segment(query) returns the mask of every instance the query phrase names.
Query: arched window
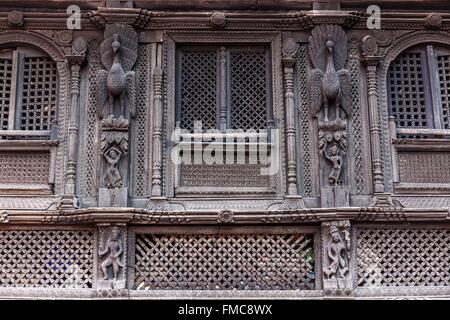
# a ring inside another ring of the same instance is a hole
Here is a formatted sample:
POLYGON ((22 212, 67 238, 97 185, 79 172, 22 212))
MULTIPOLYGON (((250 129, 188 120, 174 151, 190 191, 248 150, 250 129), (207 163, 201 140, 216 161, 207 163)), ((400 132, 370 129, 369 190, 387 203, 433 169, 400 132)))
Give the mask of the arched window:
POLYGON ((394 116, 397 128, 424 129, 450 129, 450 48, 443 47, 429 44, 413 47, 401 53, 390 65, 388 75, 388 95, 390 110, 390 115, 394 116))
POLYGON ((39 50, 22 47, 0 49, 0 129, 3 131, 43 131, 49 131, 57 116, 57 96, 58 80, 56 63, 47 55, 39 50))

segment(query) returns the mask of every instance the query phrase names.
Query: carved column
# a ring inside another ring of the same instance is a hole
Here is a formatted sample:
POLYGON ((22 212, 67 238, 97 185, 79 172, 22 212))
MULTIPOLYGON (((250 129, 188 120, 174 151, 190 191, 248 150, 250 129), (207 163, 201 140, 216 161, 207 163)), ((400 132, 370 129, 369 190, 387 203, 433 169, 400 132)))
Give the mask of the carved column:
POLYGON ((381 131, 379 123, 378 98, 377 71, 377 66, 381 58, 382 57, 377 56, 378 47, 375 38, 371 36, 366 36, 362 41, 363 53, 367 64, 366 66, 367 78, 368 100, 370 127, 371 141, 372 163, 374 192, 377 193, 384 192, 382 165, 381 156, 381 131))
POLYGON ((126 289, 127 259, 127 251, 128 247, 127 240, 127 230, 126 225, 122 225, 100 224, 98 228, 97 273, 97 290, 115 290, 126 289))
POLYGON ((369 114, 370 128, 372 164, 373 182, 374 195, 369 205, 370 206, 396 207, 401 205, 393 200, 389 194, 385 192, 385 191, 381 154, 381 131, 379 117, 379 106, 378 101, 379 97, 378 90, 378 76, 377 67, 381 59, 381 57, 377 55, 378 49, 376 39, 372 36, 369 35, 363 38, 362 43, 363 54, 366 62, 366 69, 367 81, 369 114))
POLYGON ((162 141, 161 143, 162 135, 162 92, 161 94, 162 86, 162 69, 157 67, 154 71, 154 101, 153 124, 153 146, 152 187, 152 191, 151 193, 152 197, 162 197, 162 141))
POLYGON ((75 184, 77 164, 78 131, 79 125, 79 105, 80 83, 80 69, 85 57, 86 47, 87 49, 86 43, 80 38, 74 42, 72 49, 72 54, 67 56, 70 66, 71 73, 70 78, 70 96, 71 100, 70 109, 68 144, 68 165, 64 191, 65 197, 63 201, 63 206, 68 206, 70 207, 74 205, 73 200, 75 193, 75 184))
POLYGON ((322 223, 321 230, 322 271, 323 287, 325 295, 342 296, 348 296, 352 295, 353 283, 350 263, 351 259, 350 220, 344 220, 342 221, 332 221, 322 223))
POLYGON ((284 41, 283 48, 283 57, 282 57, 284 76, 285 113, 286 117, 286 129, 287 151, 287 166, 288 170, 287 174, 288 190, 288 195, 297 195, 297 175, 295 149, 295 112, 293 84, 293 67, 295 63, 295 57, 298 50, 298 45, 292 38, 288 38, 284 41))
POLYGON ((288 210, 305 207, 302 197, 298 195, 297 178, 296 145, 295 109, 294 90, 293 86, 294 74, 294 66, 298 49, 298 45, 293 38, 288 38, 283 42, 282 53, 282 58, 284 81, 285 118, 286 130, 287 175, 287 194, 284 202, 281 207, 281 209, 288 210))

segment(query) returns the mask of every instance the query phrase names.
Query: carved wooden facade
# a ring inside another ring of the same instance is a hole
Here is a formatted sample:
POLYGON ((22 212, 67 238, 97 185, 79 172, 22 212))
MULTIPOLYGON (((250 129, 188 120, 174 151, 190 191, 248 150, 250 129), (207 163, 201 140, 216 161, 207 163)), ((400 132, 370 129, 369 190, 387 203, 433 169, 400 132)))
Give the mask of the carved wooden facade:
POLYGON ((65 2, 41 1, 34 8, 10 7, 0 9, 0 270, 0 297, 55 297, 78 298, 113 297, 246 297, 335 298, 450 297, 450 6, 433 0, 429 10, 393 6, 393 1, 381 1, 381 29, 367 29, 366 1, 342 1, 329 6, 309 1, 266 1, 257 11, 244 1, 234 7, 219 0, 211 9, 196 1, 191 11, 181 4, 177 11, 159 1, 79 1, 81 29, 68 29, 65 2), (263 174, 269 164, 260 158, 250 161, 256 144, 276 170, 263 174), (216 160, 222 158, 228 161, 195 162, 197 154, 207 154, 216 160), (188 163, 174 161, 174 154, 195 160, 188 163), (251 133, 240 140, 239 129, 251 133))

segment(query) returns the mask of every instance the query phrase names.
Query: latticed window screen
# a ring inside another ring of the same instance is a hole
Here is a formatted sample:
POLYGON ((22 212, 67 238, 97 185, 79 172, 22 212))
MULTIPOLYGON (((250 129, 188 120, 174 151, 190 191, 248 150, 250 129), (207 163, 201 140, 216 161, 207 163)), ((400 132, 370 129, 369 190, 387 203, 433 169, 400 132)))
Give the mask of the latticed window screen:
POLYGON ((231 78, 230 82, 231 92, 231 127, 234 129, 241 129, 245 130, 252 129, 265 129, 267 126, 267 95, 266 56, 265 52, 231 52, 230 57, 230 72, 231 78))
POLYGON ((450 129, 450 55, 441 55, 437 57, 439 77, 440 92, 442 107, 442 111, 443 125, 446 129, 450 129))
POLYGON ((411 128, 420 129, 424 128, 433 129, 450 129, 450 49, 445 48, 432 45, 426 45, 413 48, 401 53, 390 65, 388 76, 388 88, 390 108, 390 114, 394 116, 398 128, 411 128))
POLYGON ((306 290, 315 288, 313 236, 308 234, 292 233, 290 234, 256 234, 210 235, 202 234, 180 235, 136 234, 135 289, 213 290, 281 290, 302 289, 306 290))
POLYGON ((208 129, 212 129, 216 127, 217 110, 217 56, 216 51, 195 51, 181 50, 181 55, 180 100, 180 128, 193 130, 195 121, 202 121, 203 128, 208 129))
POLYGON ((0 129, 4 130, 8 129, 8 124, 10 101, 11 87, 12 65, 12 59, 4 58, 0 58, 0 129))
POLYGON ((358 287, 408 286, 450 286, 450 229, 439 229, 413 228, 411 229, 361 229, 356 232, 357 285, 358 287))
POLYGON ((95 246, 94 235, 92 231, 70 230, 0 230, 0 287, 41 287, 64 288, 92 288, 93 280, 94 246, 95 246))
POLYGON ((428 126, 427 115, 427 107, 425 97, 421 52, 404 52, 391 63, 389 71, 389 86, 391 106, 391 111, 396 120, 397 127, 403 128, 407 127, 412 128, 425 128, 428 126))
POLYGON ((193 130, 195 121, 201 121, 203 129, 225 129, 229 128, 236 129, 265 129, 270 116, 270 90, 268 90, 270 82, 270 63, 268 62, 269 52, 268 48, 257 46, 248 48, 234 47, 217 47, 211 46, 206 48, 198 47, 180 47, 177 52, 178 58, 177 113, 177 121, 182 129, 193 130))
POLYGON ((56 64, 49 57, 26 57, 24 60, 24 68, 22 92, 22 105, 20 117, 20 129, 29 130, 49 130, 56 115, 57 96, 56 92, 57 88, 57 71, 56 64))
POLYGON ((56 118, 57 108, 57 99, 58 81, 56 64, 52 59, 41 52, 33 49, 19 47, 14 49, 7 49, 0 51, 0 124, 2 130, 50 130, 51 126, 56 118))

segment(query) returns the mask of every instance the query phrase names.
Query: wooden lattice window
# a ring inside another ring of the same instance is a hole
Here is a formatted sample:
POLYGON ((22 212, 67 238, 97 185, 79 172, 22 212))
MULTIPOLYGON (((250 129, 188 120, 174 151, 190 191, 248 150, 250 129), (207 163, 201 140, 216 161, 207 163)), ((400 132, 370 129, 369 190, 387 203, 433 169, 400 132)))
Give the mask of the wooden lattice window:
POLYGON ((418 133, 423 129, 450 129, 450 49, 436 46, 431 44, 414 47, 400 54, 391 64, 389 68, 388 79, 388 96, 390 107, 390 114, 394 116, 397 128, 419 129, 418 133))
POLYGON ((268 151, 265 155, 269 158, 272 150, 270 129, 274 127, 272 112, 271 52, 269 47, 264 45, 181 45, 176 50, 176 127, 182 129, 180 146, 189 147, 189 149, 183 148, 183 161, 177 169, 176 193, 219 193, 225 191, 231 193, 252 192, 274 192, 273 179, 268 175, 260 174, 267 165, 256 153, 257 148, 262 146, 268 151), (213 145, 217 148, 210 153, 216 158, 212 163, 205 160, 206 150, 213 145), (196 127, 200 122, 202 127, 196 127))
POLYGON ((18 130, 25 135, 26 131, 49 131, 56 118, 57 108, 57 100, 58 80, 56 63, 49 57, 40 51, 28 48, 19 47, 0 50, 0 130, 12 132, 18 130))
POLYGON ((180 46, 177 51, 177 122, 181 129, 194 130, 194 121, 201 121, 203 129, 218 129, 222 130, 231 129, 255 130, 266 129, 271 118, 270 49, 264 46, 180 46))

